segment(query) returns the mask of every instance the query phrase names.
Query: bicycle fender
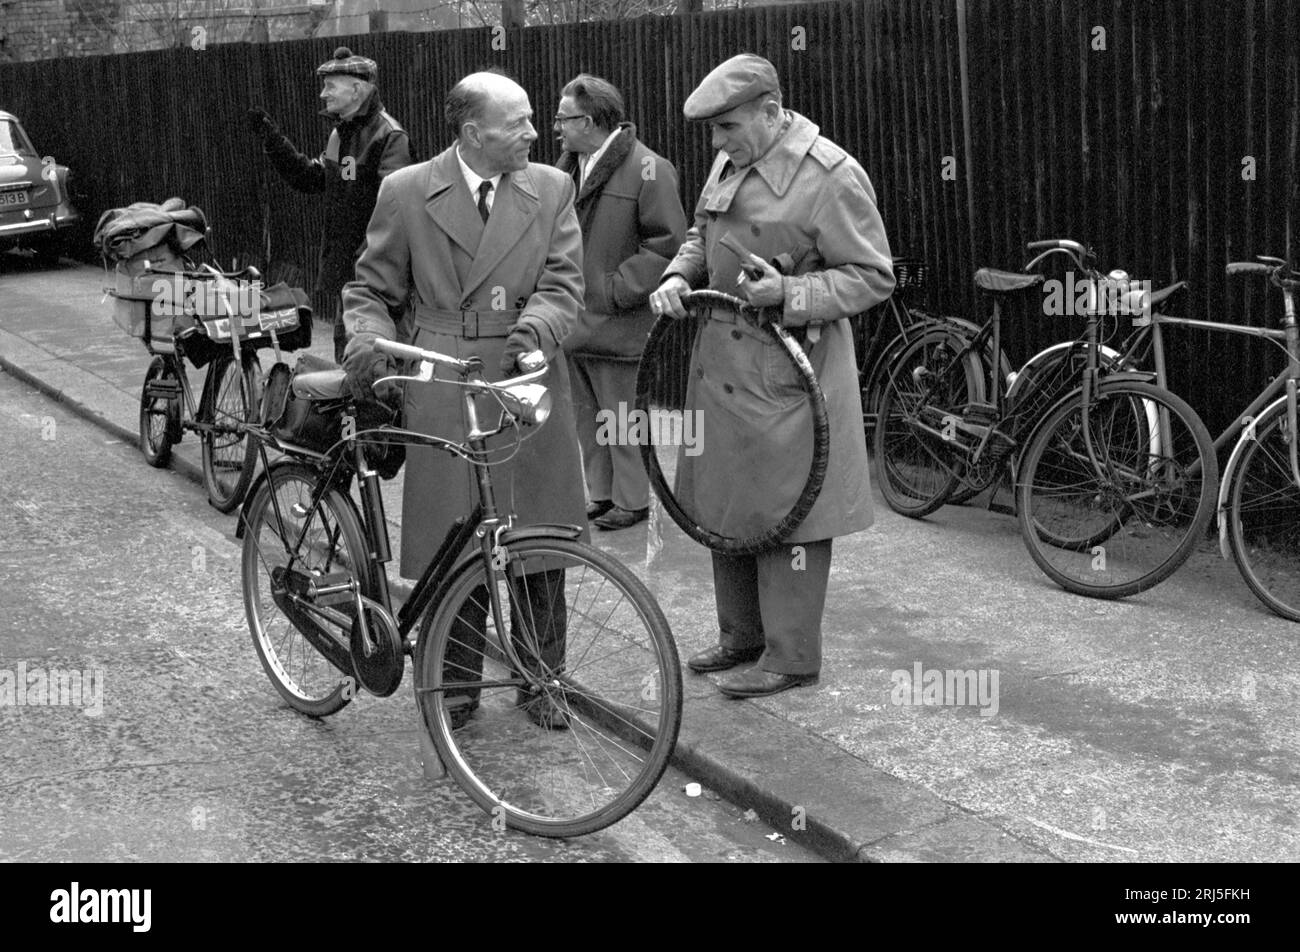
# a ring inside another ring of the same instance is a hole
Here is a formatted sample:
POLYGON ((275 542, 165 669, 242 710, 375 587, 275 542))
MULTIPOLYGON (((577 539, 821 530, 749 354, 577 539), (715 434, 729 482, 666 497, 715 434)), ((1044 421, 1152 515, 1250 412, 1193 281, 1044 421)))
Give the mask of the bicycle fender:
POLYGON ((520 526, 506 530, 501 533, 501 543, 507 545, 514 541, 523 539, 553 537, 558 536, 567 540, 578 540, 582 533, 582 529, 576 525, 566 524, 540 523, 520 526))
POLYGON ((1153 384, 1157 381, 1155 371, 1126 370, 1110 372, 1104 370, 1100 379, 1100 386, 1111 382, 1122 383, 1149 383, 1153 384))
POLYGON ((1256 439, 1255 426, 1258 421, 1264 419, 1279 406, 1286 403, 1286 396, 1281 396, 1264 408, 1260 412, 1244 430, 1234 446, 1222 475, 1219 488, 1216 514, 1220 554, 1226 561, 1230 556, 1227 532, 1228 495, 1235 476, 1235 470, 1248 443, 1256 439))
MULTIPOLYGON (((1108 384, 1127 383, 1143 383, 1154 384, 1156 375, 1153 371, 1117 371, 1103 373, 1098 384, 1099 390, 1103 390, 1108 384)), ((1081 396, 1081 387, 1075 387, 1047 408, 1038 418, 1023 441, 1022 446, 1028 446, 1035 438, 1039 430, 1050 417, 1065 403, 1078 402, 1081 396)))

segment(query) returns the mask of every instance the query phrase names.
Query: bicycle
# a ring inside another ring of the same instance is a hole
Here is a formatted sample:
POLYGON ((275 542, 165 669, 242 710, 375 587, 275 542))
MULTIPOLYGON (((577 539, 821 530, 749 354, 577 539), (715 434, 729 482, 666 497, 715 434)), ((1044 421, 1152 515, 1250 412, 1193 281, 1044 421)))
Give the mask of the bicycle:
MULTIPOLYGON (((976 285, 993 298, 992 319, 972 338, 953 328, 931 328, 902 352, 892 368, 875 436, 882 494, 894 510, 917 519, 941 507, 964 480, 994 478, 1002 464, 1015 459, 1016 505, 1022 536, 1035 563, 1060 586, 1078 594, 1114 599, 1144 591, 1168 577, 1188 556, 1211 518, 1218 465, 1206 427, 1182 399, 1151 383, 1154 373, 1104 367, 1098 337, 1103 308, 1086 308, 1087 327, 1074 346, 1060 352, 1051 368, 1018 380, 1014 401, 994 365, 985 372, 982 353, 1000 354, 1000 309, 1009 296, 1040 286, 1044 276, 983 268, 975 273, 976 285), (1083 366, 1068 358, 1081 346, 1083 366)), ((1076 241, 1048 240, 1028 244, 1038 254, 1025 266, 1027 272, 1055 253, 1067 257, 1094 288, 1103 289, 1107 281, 1095 268, 1095 256, 1076 241)))
POLYGON ((138 280, 168 284, 167 300, 161 302, 107 289, 132 311, 130 331, 141 337, 152 358, 142 385, 138 421, 141 451, 150 466, 161 468, 169 463, 174 445, 182 440, 186 430, 199 434, 203 479, 210 504, 223 513, 231 512, 242 501, 253 476, 258 454, 244 426, 253 421, 260 404, 261 371, 256 348, 274 346, 278 361, 281 349, 292 350, 304 341, 278 337, 310 326, 310 309, 286 291, 277 304, 265 297, 256 268, 226 273, 206 264, 197 270, 160 270, 146 266, 138 280), (208 366, 201 392, 196 401, 185 367, 186 358, 197 367, 208 366), (254 309, 231 303, 231 298, 245 298, 258 293, 260 305, 254 309))
MULTIPOLYGON (((581 541, 579 527, 563 525, 518 526, 497 508, 491 470, 503 452, 487 442, 510 429, 519 443, 523 427, 543 425, 551 407, 540 369, 496 384, 485 381, 479 358, 459 359, 393 342, 376 341, 376 350, 419 363, 419 374, 387 379, 430 383, 437 365, 456 372, 468 428, 463 442, 365 422, 356 403, 344 394, 342 369, 294 376, 289 399, 309 411, 285 414, 309 421, 287 433, 269 422, 282 415, 269 402, 255 431, 265 466, 241 512, 237 533, 243 540, 241 573, 246 613, 257 654, 277 691, 292 708, 315 718, 335 714, 350 702, 358 686, 377 697, 391 696, 401 684, 407 655, 413 658, 414 691, 423 729, 452 777, 478 805, 513 828, 552 837, 584 835, 619 821, 646 799, 666 768, 679 732, 682 702, 680 665, 669 626, 651 592, 615 558, 581 541), (459 455, 474 467, 477 503, 449 529, 436 553, 395 615, 385 564, 392 558, 377 477, 365 449, 403 444, 438 448, 459 455), (495 428, 480 427, 479 399, 501 412, 495 428), (302 432, 326 434, 315 449, 292 442, 302 432), (487 738, 504 738, 512 755, 503 757, 487 738), (286 454, 268 465, 267 446, 286 454), (360 508, 350 494, 354 477, 359 485, 360 508)), ((268 383, 268 394, 287 380, 287 366, 268 383)))

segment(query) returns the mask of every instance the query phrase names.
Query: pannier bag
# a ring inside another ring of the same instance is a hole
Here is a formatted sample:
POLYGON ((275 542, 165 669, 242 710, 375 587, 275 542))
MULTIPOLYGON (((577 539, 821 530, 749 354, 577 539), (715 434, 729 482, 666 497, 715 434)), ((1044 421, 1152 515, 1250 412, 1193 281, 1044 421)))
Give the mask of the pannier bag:
MULTIPOLYGON (((344 400, 315 401, 297 396, 292 389, 292 374, 287 364, 277 363, 268 374, 264 390, 262 421, 277 441, 319 453, 325 452, 341 440, 344 400)), ((374 443, 363 446, 367 461, 384 480, 396 477, 405 459, 405 446, 374 443)), ((400 413, 375 399, 357 406, 357 431, 376 428, 383 425, 400 425, 400 413)), ((299 361, 299 372, 312 372, 320 369, 314 362, 304 359, 299 361)))

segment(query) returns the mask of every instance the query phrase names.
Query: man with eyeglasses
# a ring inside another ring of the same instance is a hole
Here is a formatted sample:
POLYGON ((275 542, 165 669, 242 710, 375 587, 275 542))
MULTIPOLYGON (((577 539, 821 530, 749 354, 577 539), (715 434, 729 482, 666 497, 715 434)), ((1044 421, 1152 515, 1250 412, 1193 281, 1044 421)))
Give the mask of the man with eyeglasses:
POLYGON ((648 518, 649 484, 637 444, 620 443, 618 429, 600 421, 625 419, 634 407, 637 364, 655 318, 649 307, 649 297, 685 236, 686 223, 673 165, 638 141, 636 127, 625 119, 624 101, 618 89, 603 79, 582 73, 565 85, 554 125, 564 151, 557 165, 573 179, 577 188, 576 209, 584 241, 585 302, 577 327, 562 344, 572 358, 575 412, 589 499, 587 516, 599 530, 626 529, 648 518))
MULTIPOLYGON (((529 162, 530 147, 538 138, 527 93, 503 74, 482 71, 463 78, 447 95, 445 113, 455 144, 433 159, 396 172, 383 182, 354 279, 343 291, 344 312, 356 328, 344 361, 349 391, 364 396, 379 378, 397 373, 392 359, 372 349, 375 338, 396 339, 463 359, 480 357, 489 382, 520 375, 545 358, 548 368, 541 381, 553 398, 548 421, 516 446, 512 435, 494 437, 488 449, 515 451, 493 473, 500 512, 514 514, 519 524, 551 523, 584 525, 580 462, 566 360, 559 344, 575 326, 583 295, 582 247, 570 180, 554 167, 529 162), (413 291, 414 308, 404 308, 413 291)), ((401 575, 413 579, 421 575, 453 521, 466 513, 476 497, 469 463, 429 447, 408 448, 403 496, 401 575)), ((526 574, 518 581, 522 603, 512 606, 512 629, 523 660, 555 669, 563 662, 567 614, 563 569, 526 574), (535 637, 525 639, 517 624, 520 610, 527 613, 535 637)), ((405 427, 418 432, 446 436, 467 432, 461 393, 454 386, 407 384, 404 396, 405 427)), ((448 681, 476 680, 483 661, 486 587, 457 618, 457 637, 444 663, 448 681)), ((567 714, 545 693, 531 697, 522 688, 516 702, 535 725, 558 731, 568 727, 567 714)), ((444 693, 453 727, 463 726, 479 704, 479 688, 444 693)))

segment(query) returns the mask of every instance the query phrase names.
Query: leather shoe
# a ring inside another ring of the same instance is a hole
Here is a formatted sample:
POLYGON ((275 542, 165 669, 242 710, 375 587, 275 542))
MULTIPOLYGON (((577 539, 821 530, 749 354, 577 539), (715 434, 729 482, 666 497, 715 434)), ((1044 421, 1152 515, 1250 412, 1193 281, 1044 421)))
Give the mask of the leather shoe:
POLYGON ((614 508, 614 503, 610 500, 594 500, 588 504, 586 511, 586 516, 589 521, 600 517, 614 508))
POLYGON ((594 520, 594 525, 603 530, 614 530, 628 528, 648 518, 648 507, 635 510, 627 510, 614 505, 608 513, 594 520))
POLYGON ((516 706, 522 709, 530 721, 535 725, 544 729, 554 731, 568 730, 569 726, 569 718, 567 713, 559 707, 549 694, 542 692, 535 695, 519 688, 516 698, 516 706))
POLYGON ((728 670, 741 664, 756 661, 762 655, 764 647, 749 649, 732 649, 718 644, 696 654, 687 661, 688 667, 698 673, 728 670))
POLYGON ((739 698, 758 697, 772 695, 792 688, 819 683, 819 674, 795 675, 770 672, 755 667, 725 677, 718 682, 719 691, 728 697, 739 698))

